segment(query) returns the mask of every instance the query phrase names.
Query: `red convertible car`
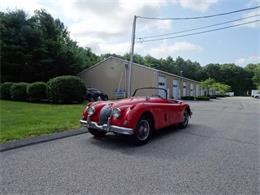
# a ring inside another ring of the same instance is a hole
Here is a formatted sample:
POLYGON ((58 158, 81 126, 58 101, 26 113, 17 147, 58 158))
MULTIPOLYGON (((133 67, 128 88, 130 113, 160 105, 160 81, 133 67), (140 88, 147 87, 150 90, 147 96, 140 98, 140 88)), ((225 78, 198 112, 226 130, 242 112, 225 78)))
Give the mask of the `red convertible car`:
POLYGON ((174 99, 167 99, 167 90, 160 88, 145 87, 147 88, 140 88, 135 90, 134 94, 131 98, 113 101, 104 101, 92 102, 88 104, 83 113, 83 117, 80 121, 81 125, 88 128, 89 132, 96 137, 104 136, 108 132, 112 132, 117 134, 130 135, 133 137, 136 144, 144 144, 149 141, 154 131, 173 125, 179 125, 180 128, 186 128, 188 125, 190 117, 192 113, 188 104, 174 99), (164 98, 158 95, 154 96, 137 96, 138 92, 142 92, 149 89, 154 90, 163 90, 165 94, 164 98))

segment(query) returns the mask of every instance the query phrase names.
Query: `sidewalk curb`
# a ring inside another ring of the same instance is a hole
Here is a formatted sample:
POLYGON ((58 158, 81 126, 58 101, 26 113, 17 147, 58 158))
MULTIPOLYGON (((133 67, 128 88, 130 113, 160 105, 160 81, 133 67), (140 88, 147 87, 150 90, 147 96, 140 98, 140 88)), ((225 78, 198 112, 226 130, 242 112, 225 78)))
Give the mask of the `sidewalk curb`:
POLYGON ((49 134, 50 135, 44 135, 28 138, 26 138, 22 140, 11 141, 3 144, 0 144, 0 152, 2 152, 10 150, 19 148, 36 144, 42 143, 64 138, 78 135, 83 134, 88 132, 86 128, 81 128, 79 129, 69 130, 67 131, 49 134))

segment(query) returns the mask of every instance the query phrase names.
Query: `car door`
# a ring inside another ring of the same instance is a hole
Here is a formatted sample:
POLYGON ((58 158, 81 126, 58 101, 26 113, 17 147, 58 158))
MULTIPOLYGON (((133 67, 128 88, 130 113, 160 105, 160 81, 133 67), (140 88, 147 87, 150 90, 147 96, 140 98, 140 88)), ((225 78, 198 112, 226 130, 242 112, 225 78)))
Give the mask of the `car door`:
POLYGON ((167 118, 166 126, 170 126, 179 122, 180 121, 180 117, 182 110, 183 109, 181 104, 177 103, 173 100, 168 100, 168 103, 165 104, 165 110, 167 118))

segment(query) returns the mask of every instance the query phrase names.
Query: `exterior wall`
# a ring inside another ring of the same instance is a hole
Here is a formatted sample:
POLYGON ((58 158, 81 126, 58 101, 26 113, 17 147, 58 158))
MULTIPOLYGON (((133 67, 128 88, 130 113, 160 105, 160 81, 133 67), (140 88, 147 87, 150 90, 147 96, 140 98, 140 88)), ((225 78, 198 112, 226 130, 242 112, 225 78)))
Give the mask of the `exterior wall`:
MULTIPOLYGON (((180 79, 177 77, 172 76, 161 72, 159 72, 159 76, 162 76, 166 78, 166 83, 168 94, 168 98, 173 98, 177 99, 180 97, 177 97, 177 94, 173 94, 173 80, 177 80, 179 84, 180 85, 180 79)), ((179 85, 178 90, 179 92, 179 87, 180 87, 179 85)), ((180 92, 179 93, 180 95, 180 92)))
POLYGON ((213 89, 209 89, 209 95, 213 95, 212 90, 213 89))
POLYGON ((110 99, 114 99, 115 97, 115 91, 119 86, 120 83, 121 87, 125 88, 125 80, 126 76, 125 69, 125 63, 122 61, 117 60, 112 58, 110 58, 105 61, 104 61, 97 65, 91 68, 81 72, 79 75, 81 78, 85 83, 87 87, 92 87, 100 89, 102 91, 108 95, 110 99), (121 83, 120 82, 121 79, 121 83))
MULTIPOLYGON (((119 89, 126 93, 128 85, 128 61, 124 60, 114 57, 109 57, 109 58, 88 69, 82 71, 79 75, 84 82, 85 82, 87 87, 91 87, 99 89, 108 95, 110 99, 116 99, 116 90, 119 89)), ((159 76, 165 77, 166 81, 166 88, 168 92, 168 98, 172 98, 179 99, 183 96, 191 96, 189 95, 197 96, 204 95, 204 91, 202 89, 199 85, 199 82, 175 75, 140 65, 134 63, 132 67, 132 84, 131 91, 132 95, 136 88, 147 87, 158 87, 158 82, 159 76), (175 87, 173 81, 175 80, 178 84, 177 88, 175 87), (185 82, 187 88, 183 88, 185 82), (193 90, 191 91, 192 87, 190 86, 193 85, 193 90), (179 92, 176 94, 177 90, 179 92)), ((146 91, 146 93, 144 94, 139 93, 138 95, 151 95, 155 93, 154 91, 146 91)))
POLYGON ((207 89, 203 88, 202 87, 201 93, 202 91, 201 95, 203 96, 207 96, 207 89))
MULTIPOLYGON (((158 85, 158 72, 151 69, 148 69, 144 67, 133 64, 132 69, 132 83, 131 90, 133 95, 135 89, 145 87, 157 87, 158 85)), ((152 95, 156 92, 158 92, 158 90, 154 91, 152 90, 148 90, 146 91, 142 91, 145 93, 138 93, 138 95, 152 95)))
POLYGON ((195 94, 196 98, 198 96, 200 96, 200 87, 197 83, 195 86, 195 94))
POLYGON ((190 87, 190 95, 192 96, 196 96, 194 88, 195 84, 191 82, 190 87))
POLYGON ((203 90, 201 86, 199 86, 199 92, 198 96, 203 96, 203 90))
MULTIPOLYGON (((116 89, 120 89, 123 91, 127 92, 128 82, 128 63, 123 60, 119 60, 115 58, 108 58, 108 59, 95 66, 91 68, 81 72, 79 75, 86 85, 88 87, 98 88, 109 96, 109 99, 116 99, 116 89)), ((131 89, 132 95, 136 88, 145 87, 150 87, 157 86, 157 72, 135 64, 133 64, 132 69, 132 85, 131 89)))
POLYGON ((186 83, 186 96, 190 96, 190 83, 191 85, 190 81, 186 81, 187 85, 186 83))
POLYGON ((173 76, 159 72, 159 76, 162 76, 166 78, 167 82, 167 86, 169 97, 170 98, 174 98, 178 99, 182 96, 200 96, 201 94, 201 87, 199 86, 199 82, 194 81, 186 79, 187 78, 182 78, 174 76, 173 76), (178 87, 179 93, 179 97, 174 96, 173 91, 173 80, 177 80, 179 85, 178 87), (183 88, 185 84, 185 86, 187 87, 183 88))
POLYGON ((183 80, 182 81, 182 87, 183 85, 182 90, 182 96, 187 96, 187 85, 188 85, 187 81, 183 80))
POLYGON ((162 76, 166 78, 167 82, 167 86, 169 97, 170 98, 180 99, 180 97, 185 96, 191 96, 189 95, 195 96, 200 96, 196 94, 196 88, 197 84, 199 87, 199 82, 193 81, 186 78, 176 76, 168 74, 163 73, 165 72, 160 72, 159 70, 159 76, 162 76), (178 88, 178 93, 179 97, 176 97, 175 93, 174 95, 173 92, 173 80, 177 80, 179 85, 178 88), (185 84, 186 84, 186 88, 183 88, 185 84), (191 92, 192 86, 193 84, 193 89, 191 92), (192 94, 193 92, 193 95, 192 94))

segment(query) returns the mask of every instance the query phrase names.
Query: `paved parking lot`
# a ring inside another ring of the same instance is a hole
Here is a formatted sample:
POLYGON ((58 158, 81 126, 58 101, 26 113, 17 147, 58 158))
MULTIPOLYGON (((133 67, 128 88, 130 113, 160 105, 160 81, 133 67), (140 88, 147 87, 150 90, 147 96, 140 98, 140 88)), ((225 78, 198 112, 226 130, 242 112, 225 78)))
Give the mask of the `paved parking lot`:
POLYGON ((194 114, 187 129, 179 130, 173 128, 165 130, 153 138, 152 142, 145 146, 135 147, 126 139, 119 138, 111 135, 101 140, 95 140, 90 134, 85 134, 13 150, 1 153, 1 160, 0 171, 1 177, 1 194, 15 193, 34 194, 71 194, 75 193, 82 194, 166 194, 260 194, 260 100, 249 98, 235 97, 216 100, 209 102, 190 102, 194 114))

